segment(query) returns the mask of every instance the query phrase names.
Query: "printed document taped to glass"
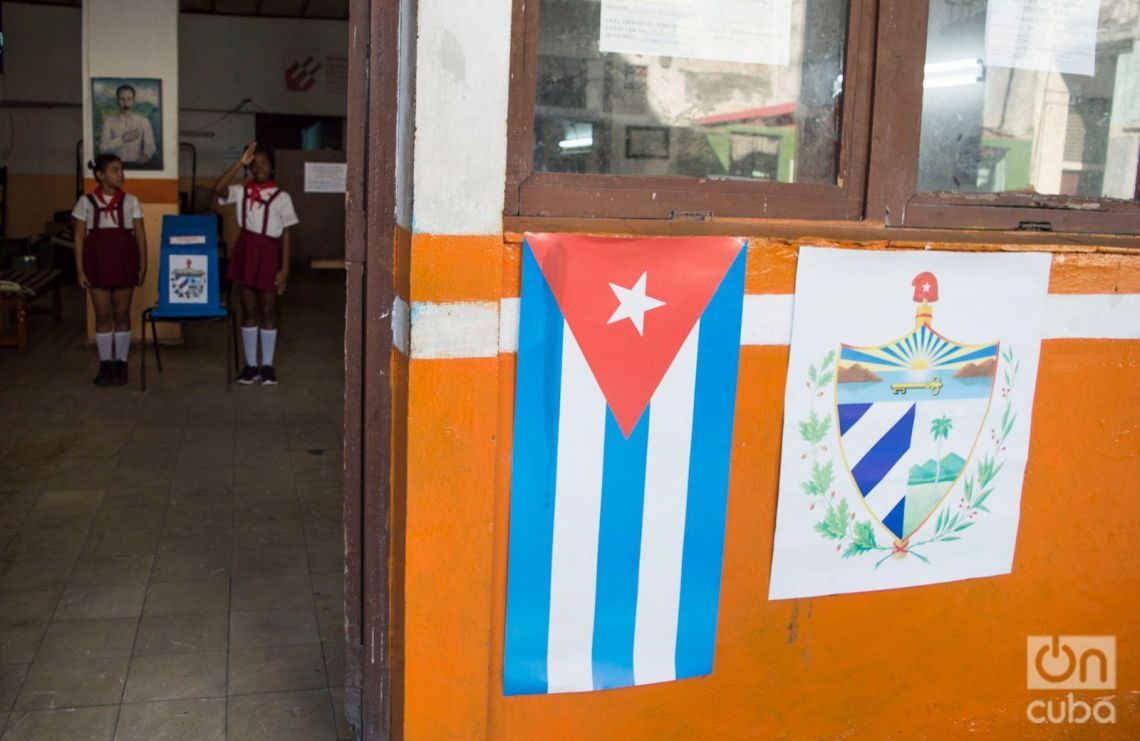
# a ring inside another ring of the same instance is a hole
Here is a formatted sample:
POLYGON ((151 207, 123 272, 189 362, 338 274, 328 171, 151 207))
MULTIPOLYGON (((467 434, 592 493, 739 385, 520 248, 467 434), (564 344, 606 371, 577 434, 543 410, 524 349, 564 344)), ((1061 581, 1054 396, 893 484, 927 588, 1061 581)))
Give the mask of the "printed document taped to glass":
POLYGON ((992 66, 1049 71, 1090 76, 1094 74, 1096 45, 1100 3, 1093 0, 990 0, 987 8, 986 31, 986 64, 992 66))
POLYGON ((602 0, 599 48, 601 52, 640 54, 785 66, 789 64, 791 24, 791 0, 602 0))

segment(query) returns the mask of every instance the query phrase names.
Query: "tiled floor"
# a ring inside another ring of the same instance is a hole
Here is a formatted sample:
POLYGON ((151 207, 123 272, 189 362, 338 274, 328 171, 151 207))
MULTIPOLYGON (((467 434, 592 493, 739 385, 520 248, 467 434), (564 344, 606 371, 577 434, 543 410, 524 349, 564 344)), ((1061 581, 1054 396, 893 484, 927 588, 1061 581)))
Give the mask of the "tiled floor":
POLYGON ((164 350, 165 374, 151 374, 147 393, 137 390, 138 349, 132 349, 130 387, 94 388, 94 352, 83 344, 83 295, 73 288, 67 297, 64 323, 53 328, 49 318, 31 318, 32 348, 0 351, 0 739, 19 739, 305 739, 352 738, 343 716, 343 617, 341 503, 343 273, 294 271, 286 299, 277 358, 280 386, 223 388, 222 325, 189 326, 185 344, 164 350))

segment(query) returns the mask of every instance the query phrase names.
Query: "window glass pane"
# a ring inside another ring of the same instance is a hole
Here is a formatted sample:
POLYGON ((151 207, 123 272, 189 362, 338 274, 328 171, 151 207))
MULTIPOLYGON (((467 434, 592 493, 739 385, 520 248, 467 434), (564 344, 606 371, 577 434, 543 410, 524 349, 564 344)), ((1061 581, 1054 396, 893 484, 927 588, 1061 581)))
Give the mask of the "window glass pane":
POLYGON ((1133 199, 1137 196, 1138 153, 1140 149, 1140 0, 930 0, 922 118, 919 189, 925 192, 1018 192, 1098 198, 1133 199))
POLYGON ((632 175, 668 175, 706 178, 835 184, 847 17, 847 0, 540 0, 534 157, 536 171, 632 175))

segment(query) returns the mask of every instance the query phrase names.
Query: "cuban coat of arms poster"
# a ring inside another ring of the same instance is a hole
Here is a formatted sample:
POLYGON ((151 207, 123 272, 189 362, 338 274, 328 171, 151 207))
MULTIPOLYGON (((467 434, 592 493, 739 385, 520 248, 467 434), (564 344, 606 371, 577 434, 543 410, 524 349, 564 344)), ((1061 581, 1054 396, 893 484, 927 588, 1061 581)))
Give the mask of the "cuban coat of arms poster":
POLYGON ((1050 265, 1049 254, 976 254, 924 251, 868 251, 804 248, 799 253, 785 409, 777 517, 769 598, 778 599, 907 587, 1010 573, 1015 548, 1050 265))

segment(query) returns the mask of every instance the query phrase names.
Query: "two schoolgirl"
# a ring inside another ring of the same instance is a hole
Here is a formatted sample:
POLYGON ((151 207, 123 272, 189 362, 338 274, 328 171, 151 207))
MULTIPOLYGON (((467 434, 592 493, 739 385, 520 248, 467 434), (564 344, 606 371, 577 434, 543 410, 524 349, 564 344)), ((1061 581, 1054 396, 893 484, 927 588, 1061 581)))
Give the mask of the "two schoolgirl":
MULTIPOLYGON (((239 233, 230 257, 229 277, 239 288, 242 306, 242 335, 246 364, 238 379, 239 384, 277 384, 274 362, 278 326, 277 297, 285 293, 289 274, 290 246, 289 227, 299 223, 289 194, 281 190, 273 179, 275 165, 269 152, 258 148, 254 142, 213 186, 221 205, 236 205, 239 233), (242 184, 231 184, 241 168, 248 167, 251 177, 242 184)), ((74 208, 76 257, 80 284, 88 289, 94 309, 99 369, 94 381, 96 386, 123 385, 128 381, 127 359, 131 340, 130 306, 134 288, 143 284, 146 274, 146 242, 142 211, 137 198, 123 191, 123 162, 117 155, 104 153, 89 164, 97 183, 92 192, 81 197, 74 208)))

